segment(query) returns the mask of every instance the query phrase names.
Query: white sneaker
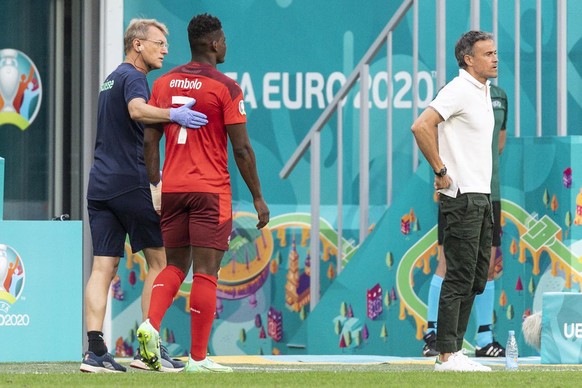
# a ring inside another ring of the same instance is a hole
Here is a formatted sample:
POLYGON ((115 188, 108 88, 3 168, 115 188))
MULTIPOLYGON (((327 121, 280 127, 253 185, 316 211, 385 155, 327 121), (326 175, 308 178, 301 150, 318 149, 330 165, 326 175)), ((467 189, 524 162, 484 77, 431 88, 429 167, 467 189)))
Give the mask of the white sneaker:
POLYGON ((491 371, 491 368, 483 365, 468 358, 464 353, 464 349, 459 351, 451 354, 446 362, 440 361, 438 355, 435 363, 435 371, 439 371, 466 372, 487 372, 491 371))
POLYGON ((194 361, 190 356, 188 362, 184 368, 184 372, 224 372, 228 373, 233 372, 233 368, 219 364, 213 361, 207 357, 200 361, 194 361))
POLYGON ((458 353, 457 351, 458 357, 462 357, 464 360, 464 362, 468 363, 475 367, 478 371, 488 372, 492 370, 491 368, 473 360, 467 357, 465 353, 465 349, 461 349, 458 353))

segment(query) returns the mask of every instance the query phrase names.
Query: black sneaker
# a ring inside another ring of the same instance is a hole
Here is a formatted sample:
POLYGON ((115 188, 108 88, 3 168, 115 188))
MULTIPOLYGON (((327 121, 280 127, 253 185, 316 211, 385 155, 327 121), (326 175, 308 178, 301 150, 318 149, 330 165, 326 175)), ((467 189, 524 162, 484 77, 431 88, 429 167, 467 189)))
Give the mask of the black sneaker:
POLYGON ((106 373, 126 372, 126 368, 121 365, 115 361, 113 357, 110 353, 106 353, 102 356, 98 356, 91 351, 87 351, 84 356, 82 363, 80 367, 80 371, 88 373, 97 373, 108 372, 106 373))
POLYGON ((495 341, 481 348, 476 347, 475 354, 476 357, 505 357, 505 349, 497 342, 495 341))
MULTIPOLYGON (((161 349, 161 367, 159 371, 164 372, 181 372, 184 368, 185 364, 179 360, 173 358, 169 356, 167 349, 162 344, 161 349)), ((130 366, 134 368, 148 371, 152 370, 143 360, 138 349, 130 366)))
POLYGON ((440 354, 436 349, 436 334, 433 330, 423 337, 425 344, 422 351, 424 357, 432 357, 436 356, 440 354))

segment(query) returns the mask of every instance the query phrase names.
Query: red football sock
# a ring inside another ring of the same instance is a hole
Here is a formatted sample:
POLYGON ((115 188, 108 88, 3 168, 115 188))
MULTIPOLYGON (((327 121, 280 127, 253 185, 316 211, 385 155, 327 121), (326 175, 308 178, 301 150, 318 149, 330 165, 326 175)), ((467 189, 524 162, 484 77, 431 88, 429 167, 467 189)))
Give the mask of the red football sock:
POLYGON ((204 274, 197 273, 194 274, 190 297, 191 338, 191 347, 190 351, 192 359, 196 361, 203 360, 206 356, 208 343, 216 309, 216 300, 217 278, 213 276, 204 274))
POLYGON ((148 313, 148 317, 152 325, 156 330, 160 330, 162 320, 167 310, 171 305, 186 275, 177 267, 168 264, 160 273, 156 278, 152 287, 152 291, 150 305, 148 313))

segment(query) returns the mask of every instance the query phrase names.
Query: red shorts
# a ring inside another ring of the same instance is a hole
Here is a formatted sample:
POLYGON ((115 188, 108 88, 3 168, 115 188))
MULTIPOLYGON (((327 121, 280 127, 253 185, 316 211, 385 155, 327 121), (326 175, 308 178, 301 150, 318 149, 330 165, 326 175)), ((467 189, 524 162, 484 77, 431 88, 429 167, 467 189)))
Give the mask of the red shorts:
POLYGON ((176 248, 188 246, 212 248, 224 251, 228 250, 232 224, 232 194, 198 193, 162 193, 161 226, 164 246, 170 248, 176 248))

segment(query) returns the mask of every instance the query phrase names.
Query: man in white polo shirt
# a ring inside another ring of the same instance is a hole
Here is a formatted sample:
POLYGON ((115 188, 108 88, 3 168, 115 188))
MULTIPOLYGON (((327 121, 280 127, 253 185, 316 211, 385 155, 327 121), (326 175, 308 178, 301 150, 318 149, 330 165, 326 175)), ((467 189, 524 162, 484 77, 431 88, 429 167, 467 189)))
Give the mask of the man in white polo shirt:
POLYGON ((435 371, 491 371, 489 367, 473 361, 464 355, 462 346, 475 296, 483 292, 487 279, 492 239, 492 209, 490 195, 492 164, 491 148, 494 125, 494 117, 489 88, 489 78, 497 77, 497 51, 491 34, 479 31, 469 31, 460 38, 455 47, 455 56, 460 67, 459 75, 443 88, 425 111, 416 119, 411 128, 419 148, 435 173, 434 187, 439 193, 440 209, 447 223, 444 233, 443 247, 447 265, 447 271, 442 285, 438 310, 436 350, 440 352, 435 364, 435 371))

